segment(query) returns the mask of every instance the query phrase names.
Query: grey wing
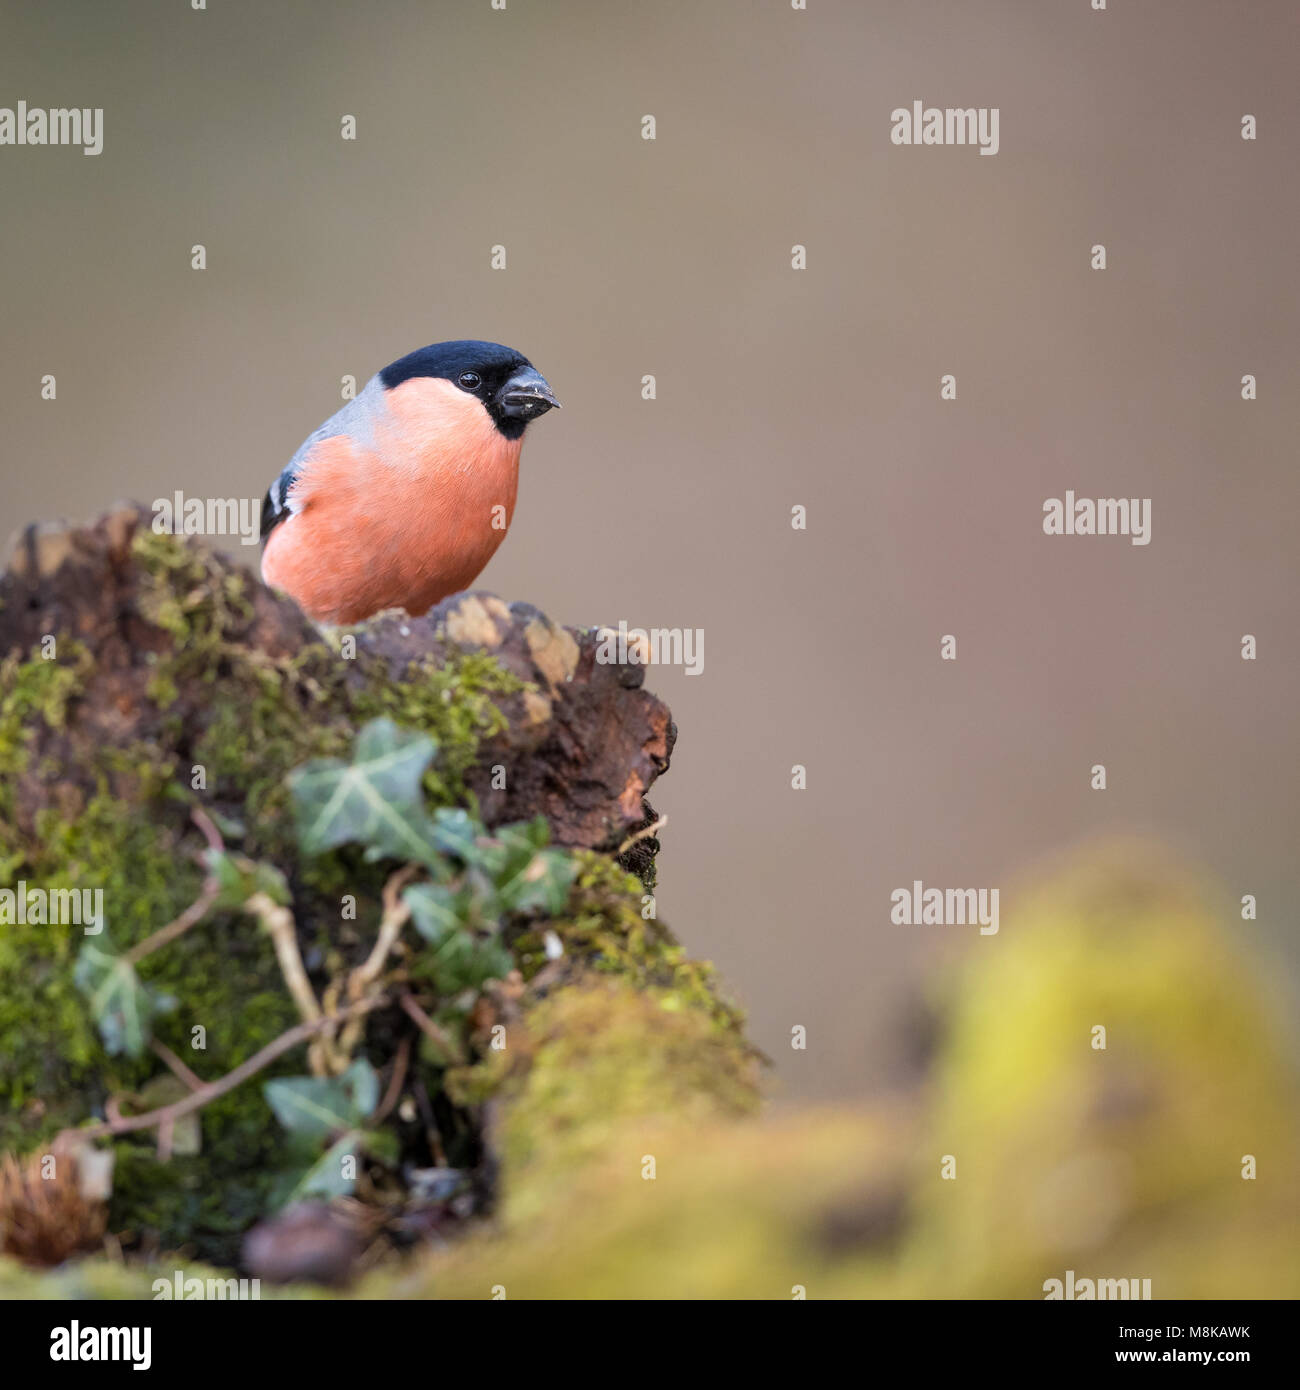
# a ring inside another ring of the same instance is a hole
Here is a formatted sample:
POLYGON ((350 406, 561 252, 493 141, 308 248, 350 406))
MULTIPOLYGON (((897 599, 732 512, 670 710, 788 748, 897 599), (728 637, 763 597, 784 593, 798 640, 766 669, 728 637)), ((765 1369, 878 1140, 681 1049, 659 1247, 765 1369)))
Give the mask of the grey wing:
POLYGON ((261 517, 261 540, 265 540, 276 526, 289 517, 294 509, 289 500, 289 491, 305 465, 315 445, 324 440, 346 434, 360 440, 368 440, 372 432, 371 424, 375 411, 382 406, 383 386, 377 375, 354 400, 348 402, 304 441, 270 487, 263 501, 261 517))
POLYGON ((283 469, 264 497, 262 505, 260 535, 264 542, 275 526, 287 518, 290 513, 287 501, 288 489, 298 474, 297 454, 294 460, 283 469))
POLYGON ((263 500, 261 519, 261 538, 263 542, 275 527, 292 514, 288 496, 290 488, 302 469, 303 465, 313 446, 322 439, 341 432, 334 426, 334 417, 305 440, 272 484, 263 500))

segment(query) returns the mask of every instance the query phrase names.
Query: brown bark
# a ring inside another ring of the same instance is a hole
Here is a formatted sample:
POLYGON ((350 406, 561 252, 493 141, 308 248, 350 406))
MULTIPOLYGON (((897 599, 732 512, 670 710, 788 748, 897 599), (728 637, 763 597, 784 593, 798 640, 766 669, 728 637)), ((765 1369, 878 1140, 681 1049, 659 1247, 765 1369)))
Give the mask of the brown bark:
MULTIPOLYGON (((486 650, 534 688, 499 699, 509 727, 481 748, 479 765, 467 776, 489 825, 545 813, 558 844, 613 850, 632 832, 654 822, 644 793, 667 767, 676 733, 667 706, 643 689, 641 667, 599 664, 596 630, 558 627, 531 606, 476 592, 452 596, 422 618, 383 614, 356 630, 358 652, 381 659, 396 677, 415 659, 443 660, 453 648, 486 650), (507 790, 493 790, 491 768, 505 766, 507 790)), ((131 541, 151 523, 147 510, 124 506, 83 527, 30 526, 16 539, 0 587, 0 657, 14 652, 25 660, 49 634, 78 639, 93 660, 83 697, 71 703, 63 729, 41 727, 29 764, 73 769, 81 742, 122 747, 160 738, 164 719, 147 693, 157 655, 171 651, 175 640, 141 604, 144 575, 131 541)), ((294 655, 319 635, 298 608, 251 577, 245 596, 251 608, 232 619, 240 646, 279 659, 294 655)), ((182 690, 170 710, 166 742, 186 746, 187 722, 205 717, 203 689, 182 690)), ((21 779, 17 800, 22 819, 49 800, 35 772, 21 779)), ((658 843, 651 837, 638 842, 625 856, 628 867, 645 874, 658 843)), ((242 566, 192 540, 205 551, 218 577, 238 573, 242 566)))

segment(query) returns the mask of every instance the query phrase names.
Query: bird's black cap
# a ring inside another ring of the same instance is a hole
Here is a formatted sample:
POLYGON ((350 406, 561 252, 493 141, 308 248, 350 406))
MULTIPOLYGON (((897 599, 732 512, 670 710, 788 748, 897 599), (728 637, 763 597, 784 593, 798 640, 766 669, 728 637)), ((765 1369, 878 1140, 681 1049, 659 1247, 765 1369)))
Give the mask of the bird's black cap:
POLYGON ((390 364, 378 374, 385 389, 390 390, 409 380, 426 377, 446 379, 480 399, 503 435, 513 440, 519 437, 532 419, 559 405, 544 378, 521 353, 497 343, 480 340, 454 340, 423 347, 390 364))

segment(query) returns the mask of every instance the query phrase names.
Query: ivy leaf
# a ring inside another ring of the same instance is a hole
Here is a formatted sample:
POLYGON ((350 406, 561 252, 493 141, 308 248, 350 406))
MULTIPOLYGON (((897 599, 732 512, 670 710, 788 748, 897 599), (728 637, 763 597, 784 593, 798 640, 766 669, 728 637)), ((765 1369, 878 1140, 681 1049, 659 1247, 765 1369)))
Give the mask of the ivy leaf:
POLYGON ((437 1041, 427 1034, 422 1034, 419 1041, 419 1055, 421 1060, 433 1068, 445 1069, 465 1062, 465 1056, 455 1049, 464 1023, 463 1011, 449 1009, 444 1011, 445 1016, 437 1021, 446 1033, 448 1042, 437 1041))
POLYGON ((550 842, 550 826, 546 816, 539 814, 530 821, 517 823, 501 827, 497 833, 497 838, 509 848, 531 852, 546 848, 550 842))
POLYGON ((289 1193, 285 1203, 297 1201, 309 1196, 329 1198, 348 1195, 353 1191, 356 1179, 343 1177, 343 1160, 350 1155, 359 1159, 361 1131, 351 1130, 344 1134, 310 1167, 289 1193))
POLYGON ((246 832, 246 827, 240 819, 222 812, 213 807, 208 809, 208 814, 225 840, 242 839, 246 832))
POLYGON ((340 1132, 356 1129, 379 1101, 379 1078, 371 1065, 362 1058, 355 1061, 342 1076, 331 1078, 300 1077, 276 1079, 264 1084, 263 1093, 280 1123, 293 1134, 319 1140, 340 1132))
POLYGON ((336 759, 316 759, 290 773, 289 784, 295 803, 299 841, 305 853, 320 853, 350 842, 362 842, 382 856, 414 861, 437 868, 438 860, 420 783, 437 747, 429 736, 400 728, 392 720, 381 717, 366 724, 357 737, 351 765, 336 759))
POLYGON ((282 1199, 284 1205, 310 1196, 328 1198, 349 1195, 354 1189, 356 1179, 343 1176, 343 1163, 347 1156, 359 1160, 363 1153, 391 1166, 397 1163, 400 1151, 397 1138, 391 1131, 352 1129, 341 1136, 310 1166, 282 1199))
POLYGON ((450 935, 465 928, 470 907, 470 894, 468 890, 435 883, 420 883, 405 889, 403 897, 411 911, 412 922, 421 936, 437 947, 450 935))
POLYGON ((529 871, 537 854, 549 841, 549 826, 544 816, 538 816, 533 821, 501 827, 490 842, 481 849, 478 862, 492 881, 499 899, 498 912, 524 910, 517 899, 521 889, 518 881, 529 871))
MULTIPOLYGON (((191 1093, 188 1086, 168 1071, 152 1079, 138 1090, 133 1097, 134 1106, 125 1113, 143 1113, 182 1100, 191 1093)), ((173 1121, 172 1155, 176 1157, 192 1156, 200 1153, 202 1148, 202 1136, 200 1116, 196 1111, 173 1121)))
POLYGON ((400 1147, 397 1136, 391 1130, 369 1130, 360 1135, 361 1146, 367 1154, 385 1164, 396 1165, 400 1156, 400 1147))
POLYGON ((141 981, 132 963, 102 939, 96 943, 87 942, 80 951, 74 970, 74 983, 89 1000, 90 1010, 99 1030, 105 1048, 109 1055, 137 1058, 143 1055, 151 1039, 153 1017, 170 1011, 175 1005, 175 999, 151 989, 141 981))
POLYGON ((291 901, 286 877, 272 865, 255 861, 223 849, 209 848, 202 854, 204 865, 217 881, 219 890, 214 905, 220 908, 239 909, 257 892, 266 893, 273 901, 283 906, 291 901))
POLYGON ((453 995, 468 989, 479 989, 488 979, 503 979, 514 967, 514 957, 495 935, 482 940, 468 930, 457 930, 446 936, 440 945, 425 953, 422 963, 423 969, 441 995, 453 995))
POLYGON ((462 987, 479 988, 490 979, 503 980, 516 967, 512 953, 495 936, 485 941, 478 942, 462 987))
POLYGON ((463 808, 440 808, 434 812, 434 842, 439 851, 467 862, 473 857, 477 839, 483 833, 483 829, 463 808))
POLYGON ((518 841, 509 847, 509 856, 497 881, 497 895, 504 910, 521 912, 542 911, 551 916, 559 915, 566 906, 577 867, 571 856, 562 851, 538 848, 534 850, 526 841, 518 841))

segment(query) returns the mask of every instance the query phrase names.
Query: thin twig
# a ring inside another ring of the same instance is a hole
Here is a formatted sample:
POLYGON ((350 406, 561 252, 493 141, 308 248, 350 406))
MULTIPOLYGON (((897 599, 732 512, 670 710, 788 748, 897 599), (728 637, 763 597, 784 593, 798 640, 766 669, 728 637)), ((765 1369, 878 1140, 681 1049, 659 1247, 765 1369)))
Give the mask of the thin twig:
MULTIPOLYGON (((308 1050, 308 1063, 313 1076, 326 1077, 341 1074, 348 1066, 348 1059, 335 1048, 334 1030, 330 1029, 312 1041, 308 1050)), ((321 1012, 329 1017, 337 1014, 344 981, 337 977, 329 980, 324 989, 321 998, 321 1012)))
POLYGON ((635 844, 641 840, 651 837, 667 824, 668 818, 666 814, 661 816, 651 825, 643 828, 630 836, 621 844, 616 852, 616 857, 622 856, 635 844))
POLYGON ((400 1006, 425 1034, 447 1054, 450 1059, 459 1063, 465 1060, 460 1048, 429 1016, 421 1007, 410 993, 405 993, 399 1000, 400 1006))
POLYGON ((393 1073, 383 1098, 379 1107, 370 1118, 369 1122, 372 1127, 378 1127, 391 1112, 396 1105, 406 1078, 411 1048, 411 1040, 409 1036, 401 1038, 395 1060, 393 1073))
POLYGON ((426 1138, 436 1166, 447 1166, 447 1158, 430 1100, 425 1087, 417 1073, 413 1088, 419 1111, 425 1125, 426 1138))
POLYGON ((147 956, 181 936, 205 917, 218 895, 219 887, 214 879, 209 876, 198 899, 174 920, 126 952, 124 958, 127 963, 134 966, 147 956))
POLYGON ((202 807, 194 806, 191 812, 191 818, 204 836, 210 848, 220 851, 225 849, 223 838, 215 824, 202 807))
POLYGON ((383 916, 375 945, 368 959, 351 974, 348 985, 349 997, 353 999, 361 997, 366 987, 379 976, 389 954, 410 914, 409 906, 399 895, 401 889, 418 870, 420 866, 408 864, 390 876, 383 889, 383 916))
POLYGON ((151 1044, 152 1050, 178 1078, 191 1090, 200 1090, 205 1083, 170 1049, 155 1037, 151 1044))
POLYGON ((258 917, 272 939, 282 975, 304 1021, 313 1022, 321 1018, 322 1014, 304 967, 298 945, 293 915, 287 908, 276 903, 263 891, 252 895, 245 904, 245 909, 258 917))
MULTIPOLYGON (((181 936, 205 917, 219 893, 220 888, 215 876, 209 873, 206 877, 199 898, 170 923, 126 952, 124 958, 129 965, 134 966, 147 956, 181 936)), ((225 848, 221 836, 215 825, 203 810, 197 806, 191 809, 191 817, 211 847, 218 849, 225 848)))
POLYGON ((268 1065, 277 1058, 326 1027, 352 1015, 368 1012, 386 1001, 380 996, 347 1006, 336 1016, 303 1022, 281 1035, 224 1076, 203 1086, 186 1097, 161 1108, 137 1116, 119 1116, 116 1120, 64 1131, 65 1136, 89 1140, 150 1128, 168 1121, 172 1122, 194 1112, 233 1089, 268 1065))
MULTIPOLYGON (((375 945, 366 961, 352 972, 348 980, 348 993, 350 1000, 359 998, 381 973, 388 957, 410 915, 410 908, 400 894, 403 887, 418 870, 417 865, 406 865, 389 876, 382 893, 383 913, 375 945)), ((360 1019, 354 1019, 345 1027, 339 1040, 338 1051, 345 1057, 350 1056, 360 1038, 364 1025, 360 1019)))

